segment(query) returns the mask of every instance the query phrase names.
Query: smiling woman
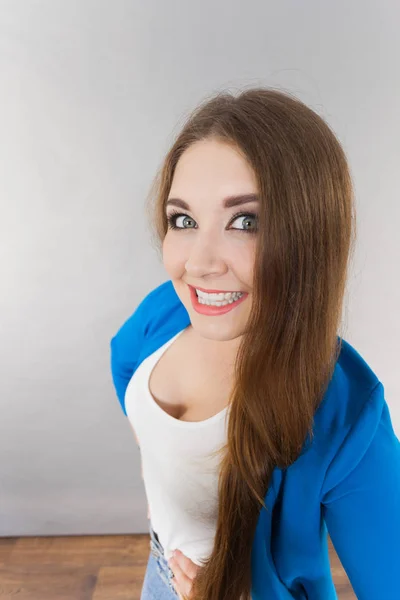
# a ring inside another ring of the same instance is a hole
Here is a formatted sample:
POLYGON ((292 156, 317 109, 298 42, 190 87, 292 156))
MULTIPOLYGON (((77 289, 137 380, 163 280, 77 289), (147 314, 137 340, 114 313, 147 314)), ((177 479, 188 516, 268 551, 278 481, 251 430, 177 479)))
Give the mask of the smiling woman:
POLYGON ((333 600, 337 598, 329 567, 327 530, 356 594, 362 600, 395 600, 398 596, 397 570, 400 529, 400 445, 392 426, 382 382, 357 351, 338 334, 354 231, 354 198, 349 169, 343 148, 326 122, 297 98, 272 89, 254 88, 235 95, 220 93, 194 109, 168 153, 150 191, 149 210, 168 280, 150 291, 111 340, 111 367, 118 398, 137 435, 141 449, 143 478, 151 516, 149 527, 153 541, 141 600, 170 600, 175 581, 184 600, 306 600, 333 600), (179 560, 171 563, 176 575, 174 579, 168 565, 174 549, 180 550, 179 560))
POLYGON ((172 183, 165 206, 165 216, 167 227, 162 246, 163 262, 177 293, 188 310, 194 330, 203 338, 216 342, 224 342, 224 352, 231 346, 233 355, 245 330, 251 308, 253 272, 258 225, 259 202, 255 174, 241 153, 232 145, 213 138, 194 142, 182 155, 176 166, 172 183), (224 319, 204 319, 204 316, 224 316, 224 319), (231 291, 241 295, 239 299, 238 295, 225 298, 231 291), (173 211, 173 206, 178 207, 187 213, 173 211), (225 295, 217 298, 211 295, 216 293, 225 295), (194 288, 202 292, 196 296, 194 288), (220 307, 217 302, 228 302, 220 307))

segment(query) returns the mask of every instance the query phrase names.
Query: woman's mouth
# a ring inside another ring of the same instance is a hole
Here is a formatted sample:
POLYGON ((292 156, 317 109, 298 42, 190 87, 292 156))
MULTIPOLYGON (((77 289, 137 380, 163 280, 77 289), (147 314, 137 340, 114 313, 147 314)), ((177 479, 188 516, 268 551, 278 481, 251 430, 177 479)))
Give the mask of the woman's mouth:
POLYGON ((196 288, 189 285, 193 309, 198 313, 211 316, 221 315, 231 311, 245 300, 248 294, 244 292, 223 292, 208 294, 201 291, 196 292, 196 288))

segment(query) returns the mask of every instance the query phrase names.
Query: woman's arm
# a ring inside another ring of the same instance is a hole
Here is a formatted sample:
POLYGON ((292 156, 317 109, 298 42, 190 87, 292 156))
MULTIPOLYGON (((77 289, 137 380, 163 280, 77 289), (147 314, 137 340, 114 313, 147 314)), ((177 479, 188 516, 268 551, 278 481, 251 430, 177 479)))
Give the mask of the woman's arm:
POLYGON ((358 600, 400 600, 400 443, 393 430, 389 410, 384 398, 384 387, 378 383, 356 424, 345 440, 327 473, 322 500, 323 514, 332 542, 351 583, 358 600))
POLYGON ((146 297, 138 306, 133 313, 123 324, 111 340, 110 345, 110 362, 112 378, 117 396, 123 410, 126 416, 125 401, 125 394, 128 384, 137 365, 138 357, 144 341, 144 331, 146 323, 146 297))

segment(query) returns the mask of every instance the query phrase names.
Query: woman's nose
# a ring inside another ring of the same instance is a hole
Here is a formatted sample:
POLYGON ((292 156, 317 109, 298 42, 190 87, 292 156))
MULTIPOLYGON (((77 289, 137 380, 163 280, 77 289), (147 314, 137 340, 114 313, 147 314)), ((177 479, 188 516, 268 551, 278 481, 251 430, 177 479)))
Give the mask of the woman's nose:
POLYGON ((223 273, 226 269, 226 263, 219 245, 212 236, 202 236, 202 238, 199 236, 190 248, 185 266, 186 271, 193 276, 201 276, 210 273, 223 273))

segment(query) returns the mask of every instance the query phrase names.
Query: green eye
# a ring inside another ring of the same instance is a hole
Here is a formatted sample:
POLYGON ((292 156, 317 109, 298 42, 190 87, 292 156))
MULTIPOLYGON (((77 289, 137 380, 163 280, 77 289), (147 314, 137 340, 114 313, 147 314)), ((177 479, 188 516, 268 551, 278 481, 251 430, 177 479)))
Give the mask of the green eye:
POLYGON ((170 229, 178 229, 176 230, 185 229, 189 229, 194 227, 183 227, 177 226, 176 221, 179 217, 183 217, 187 219, 193 223, 194 221, 191 217, 183 213, 179 213, 178 211, 172 211, 167 217, 167 221, 170 229))
POLYGON ((242 213, 235 214, 231 222, 233 222, 242 218, 247 217, 243 221, 244 228, 232 228, 247 232, 252 233, 257 231, 258 225, 257 215, 253 213, 242 213))

